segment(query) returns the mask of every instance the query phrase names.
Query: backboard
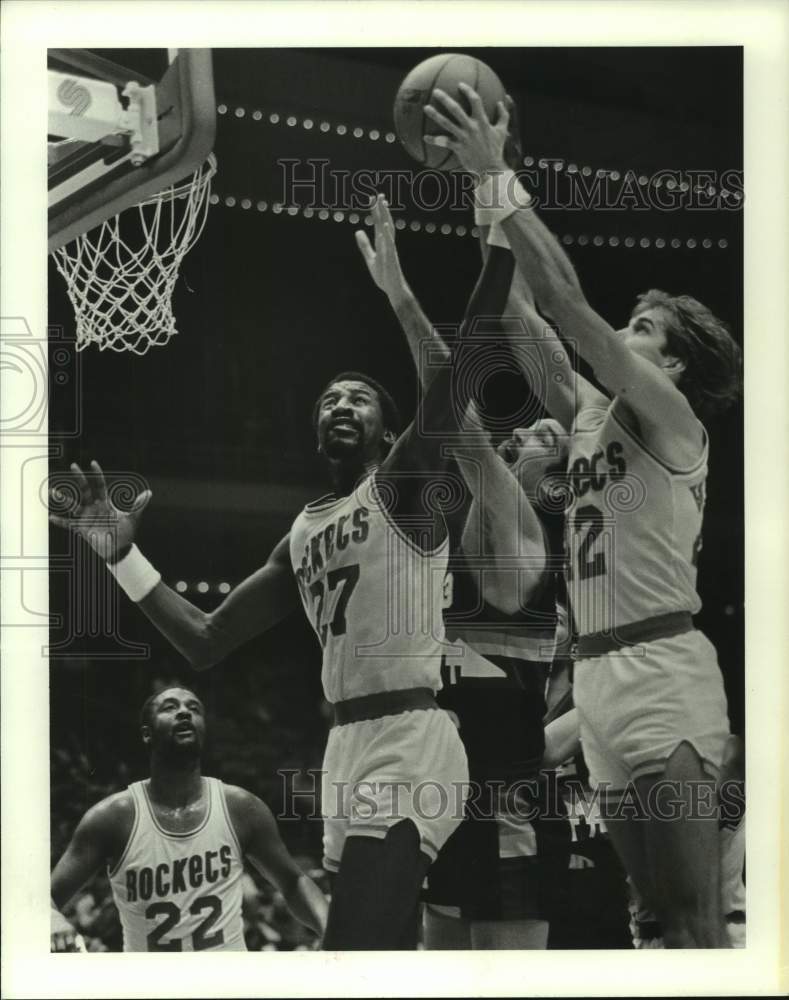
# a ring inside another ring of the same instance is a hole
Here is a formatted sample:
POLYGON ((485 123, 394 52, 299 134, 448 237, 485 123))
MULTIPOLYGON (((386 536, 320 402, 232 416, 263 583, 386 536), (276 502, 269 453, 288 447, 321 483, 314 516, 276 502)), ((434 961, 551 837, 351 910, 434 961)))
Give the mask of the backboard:
POLYGON ((215 134, 215 106, 211 49, 129 50, 131 66, 116 61, 114 50, 49 49, 48 54, 49 95, 48 176, 49 209, 48 244, 52 252, 111 217, 185 179, 204 163, 213 146, 215 134))

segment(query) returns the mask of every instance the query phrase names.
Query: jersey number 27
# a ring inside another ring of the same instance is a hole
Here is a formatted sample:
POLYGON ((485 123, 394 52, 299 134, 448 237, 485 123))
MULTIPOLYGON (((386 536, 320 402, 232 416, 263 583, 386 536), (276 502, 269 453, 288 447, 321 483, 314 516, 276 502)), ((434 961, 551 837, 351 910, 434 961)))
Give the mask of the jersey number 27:
POLYGON ((315 616, 315 625, 322 647, 326 644, 329 628, 333 636, 345 635, 347 625, 345 612, 352 593, 359 580, 360 568, 357 563, 327 571, 325 579, 317 580, 309 586, 309 590, 314 600, 315 616), (332 616, 329 622, 325 618, 329 596, 339 588, 339 592, 334 603, 332 616))

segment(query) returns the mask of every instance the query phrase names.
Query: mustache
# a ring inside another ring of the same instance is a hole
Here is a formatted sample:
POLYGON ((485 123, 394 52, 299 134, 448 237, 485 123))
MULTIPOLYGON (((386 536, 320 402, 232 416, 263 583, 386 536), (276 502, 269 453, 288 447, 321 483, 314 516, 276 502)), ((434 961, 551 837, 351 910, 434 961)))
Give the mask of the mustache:
POLYGON ((345 424, 361 430, 362 425, 359 420, 351 416, 341 416, 332 419, 328 425, 328 430, 340 424, 345 424))

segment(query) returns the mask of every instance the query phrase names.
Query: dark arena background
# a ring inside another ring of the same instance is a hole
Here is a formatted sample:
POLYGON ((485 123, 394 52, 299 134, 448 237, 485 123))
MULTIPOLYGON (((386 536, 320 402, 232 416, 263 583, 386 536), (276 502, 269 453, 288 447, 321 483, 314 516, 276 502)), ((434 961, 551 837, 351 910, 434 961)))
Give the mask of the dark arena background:
MULTIPOLYGON (((98 458, 110 478, 133 475, 154 490, 138 540, 167 583, 207 610, 264 561, 303 504, 326 490, 311 424, 312 402, 331 374, 357 368, 384 382, 407 414, 417 401, 415 372, 396 319, 366 271, 353 237, 367 213, 326 179, 336 172, 417 170, 393 134, 392 105, 399 82, 411 67, 439 49, 300 50, 218 49, 214 51, 218 168, 205 232, 182 264, 174 299, 179 335, 142 356, 74 349, 74 318, 63 281, 51 263, 49 289, 52 473, 98 458), (289 175, 302 183, 288 191, 289 175)), ((735 198, 742 169, 742 54, 739 48, 654 48, 468 49, 496 70, 519 106, 524 155, 543 193, 551 176, 563 206, 547 204, 541 217, 566 245, 591 304, 617 328, 625 324, 636 295, 650 288, 694 295, 727 321, 742 343, 742 203, 735 198), (590 204, 569 206, 562 199, 572 174, 604 192, 590 204), (605 207, 606 186, 615 200, 630 172, 641 195, 605 207)), ((93 620, 80 596, 103 584, 105 571, 82 547, 75 559, 68 534, 51 533, 51 611, 60 618, 52 630, 51 673, 52 854, 59 857, 79 817, 94 801, 147 773, 137 731, 137 710, 156 685, 176 679, 196 686, 213 719, 206 772, 243 785, 282 811, 287 781, 308 792, 310 768, 319 768, 329 720, 321 697, 319 647, 300 613, 204 674, 195 674, 125 597, 103 620, 93 620)), ((740 405, 710 427, 711 453, 704 541, 699 567, 703 609, 697 621, 719 650, 734 732, 743 730, 743 413, 740 405)), ((458 323, 479 269, 479 252, 469 207, 428 204, 437 191, 426 182, 420 199, 403 183, 401 204, 390 195, 404 273, 435 324, 458 323)), ((310 940, 266 887, 249 883, 247 931, 250 947, 303 948, 310 940)), ((119 949, 121 939, 105 880, 97 880, 76 904, 77 917, 91 947, 119 949)), ((319 869, 321 823, 304 818, 279 823, 288 846, 306 868, 319 869)), ((510 372, 489 384, 489 404, 503 414, 514 413, 524 387, 510 372)), ((101 52, 132 69, 146 70, 145 50, 101 52)))

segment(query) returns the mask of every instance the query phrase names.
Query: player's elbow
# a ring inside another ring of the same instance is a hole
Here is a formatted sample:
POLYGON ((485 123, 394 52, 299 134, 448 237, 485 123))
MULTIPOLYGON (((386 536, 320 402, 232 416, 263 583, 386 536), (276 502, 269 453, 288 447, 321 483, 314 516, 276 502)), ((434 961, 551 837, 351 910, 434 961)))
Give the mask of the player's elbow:
POLYGON ((216 651, 209 648, 202 648, 188 655, 188 662, 193 670, 200 672, 210 669, 220 663, 224 657, 216 651))
POLYGON ((185 652, 190 666, 197 671, 204 671, 218 664, 224 659, 228 651, 221 635, 213 625, 211 619, 207 616, 205 621, 201 624, 193 641, 185 652))

